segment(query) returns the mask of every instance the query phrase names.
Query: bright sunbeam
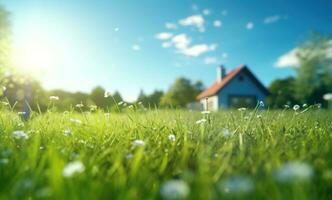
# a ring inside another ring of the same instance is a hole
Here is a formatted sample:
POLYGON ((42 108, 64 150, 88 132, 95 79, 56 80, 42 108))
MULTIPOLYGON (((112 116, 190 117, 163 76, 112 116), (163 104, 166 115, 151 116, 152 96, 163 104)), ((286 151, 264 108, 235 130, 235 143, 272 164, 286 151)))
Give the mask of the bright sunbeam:
POLYGON ((46 69, 51 66, 52 60, 52 56, 53 52, 51 46, 45 41, 43 41, 37 38, 32 38, 27 41, 19 44, 14 48, 13 55, 13 59, 14 63, 17 67, 25 72, 27 72, 33 74, 38 74, 46 69))

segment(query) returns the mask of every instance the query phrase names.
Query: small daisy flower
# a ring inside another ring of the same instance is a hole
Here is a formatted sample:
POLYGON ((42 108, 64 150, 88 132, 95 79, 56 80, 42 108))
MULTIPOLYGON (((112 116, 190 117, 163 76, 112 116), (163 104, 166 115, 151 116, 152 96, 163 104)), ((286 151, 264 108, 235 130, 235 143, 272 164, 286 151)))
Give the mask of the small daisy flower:
POLYGON ((309 164, 301 162, 293 161, 294 162, 289 162, 283 165, 277 170, 275 172, 275 177, 277 181, 284 183, 292 182, 297 181, 305 181, 310 179, 313 175, 313 170, 311 166, 309 164))
POLYGON ((300 106, 298 105, 294 105, 293 108, 294 111, 296 111, 300 109, 300 106))
POLYGON ((73 134, 71 130, 67 129, 65 130, 64 131, 64 135, 67 136, 72 136, 73 134))
POLYGON ((85 168, 85 167, 81 161, 75 161, 68 163, 64 168, 62 174, 65 177, 71 177, 76 174, 78 174, 84 172, 85 168))
POLYGON ((208 111, 202 111, 201 114, 210 114, 212 112, 208 111))
POLYGON ((242 112, 247 110, 245 109, 247 108, 241 107, 243 108, 238 108, 238 111, 242 112))
POLYGON ((224 128, 222 132, 223 136, 227 138, 231 136, 231 132, 228 130, 230 129, 224 128))
POLYGON ((198 121, 197 119, 196 124, 203 124, 207 122, 207 120, 205 119, 201 119, 199 120, 198 121))
POLYGON ((21 111, 16 114, 20 115, 26 115, 26 112, 22 111, 21 111))
POLYGON ((72 118, 71 117, 70 121, 75 124, 82 124, 82 121, 78 119, 72 118))
POLYGON ((107 98, 111 96, 112 95, 111 92, 107 91, 105 91, 104 94, 104 98, 107 98))
POLYGON ((239 195, 249 193, 254 189, 254 184, 252 180, 247 177, 238 176, 234 176, 220 182, 218 185, 219 191, 227 195, 239 195))
POLYGON ((59 99, 59 97, 57 96, 51 96, 49 97, 50 101, 58 101, 59 99))
POLYGON ((170 134, 168 137, 169 140, 173 142, 176 140, 176 136, 174 134, 170 134))
POLYGON ((189 194, 190 193, 190 189, 187 183, 181 180, 171 180, 166 182, 161 186, 161 188, 160 193, 163 198, 168 199, 182 199, 186 198, 189 194))
POLYGON ((22 139, 23 140, 27 140, 29 137, 25 132, 21 130, 16 130, 18 131, 13 131, 12 136, 13 138, 18 140, 22 139))
POLYGON ((145 146, 145 142, 142 140, 136 139, 138 140, 135 140, 131 143, 135 146, 145 146))
POLYGON ((84 106, 81 102, 80 104, 76 104, 76 106, 74 107, 80 108, 84 107, 84 106))

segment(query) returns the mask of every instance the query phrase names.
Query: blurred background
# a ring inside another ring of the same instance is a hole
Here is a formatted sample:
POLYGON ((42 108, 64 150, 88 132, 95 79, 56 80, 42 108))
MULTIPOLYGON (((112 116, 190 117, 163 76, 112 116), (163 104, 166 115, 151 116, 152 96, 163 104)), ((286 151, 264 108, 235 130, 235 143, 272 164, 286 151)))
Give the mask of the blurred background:
POLYGON ((45 111, 50 103, 50 96, 57 96, 60 100, 55 102, 59 110, 66 110, 81 103, 88 109, 92 104, 104 109, 113 109, 118 102, 125 102, 129 104, 141 102, 144 106, 159 107, 187 107, 188 103, 197 102, 196 97, 216 80, 215 68, 220 65, 224 66, 227 72, 242 64, 246 64, 269 91, 265 106, 276 109, 297 104, 319 104, 325 109, 332 98, 332 25, 332 3, 327 0, 306 1, 300 0, 289 1, 285 0, 266 1, 262 0, 245 1, 233 0, 172 0, 166 1, 144 0, 100 0, 96 1, 80 0, 14 0, 8 1, 0 0, 0 93, 3 106, 12 105, 17 110, 26 110, 28 105, 34 110, 45 111))

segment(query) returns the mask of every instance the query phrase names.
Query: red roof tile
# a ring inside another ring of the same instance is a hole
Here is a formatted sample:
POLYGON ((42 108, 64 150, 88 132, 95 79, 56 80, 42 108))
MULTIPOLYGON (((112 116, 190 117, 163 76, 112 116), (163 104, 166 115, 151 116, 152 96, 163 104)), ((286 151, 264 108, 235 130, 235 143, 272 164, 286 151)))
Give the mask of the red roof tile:
POLYGON ((235 77, 240 71, 246 67, 245 65, 241 65, 236 68, 232 70, 228 73, 225 76, 221 81, 217 81, 213 83, 210 87, 205 90, 198 95, 197 98, 199 100, 203 98, 209 97, 214 95, 218 93, 219 89, 220 90, 227 85, 227 83, 235 77))

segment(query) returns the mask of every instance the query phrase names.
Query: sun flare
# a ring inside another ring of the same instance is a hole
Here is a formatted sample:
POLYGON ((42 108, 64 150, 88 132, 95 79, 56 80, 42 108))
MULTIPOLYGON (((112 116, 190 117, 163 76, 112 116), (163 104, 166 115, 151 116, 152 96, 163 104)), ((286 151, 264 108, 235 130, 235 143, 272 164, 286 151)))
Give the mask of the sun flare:
POLYGON ((37 74, 42 72, 50 66, 52 62, 52 56, 53 52, 51 47, 47 42, 36 39, 33 39, 29 41, 18 45, 14 48, 13 55, 13 60, 15 65, 18 69, 23 70, 23 71, 28 73, 37 74))

